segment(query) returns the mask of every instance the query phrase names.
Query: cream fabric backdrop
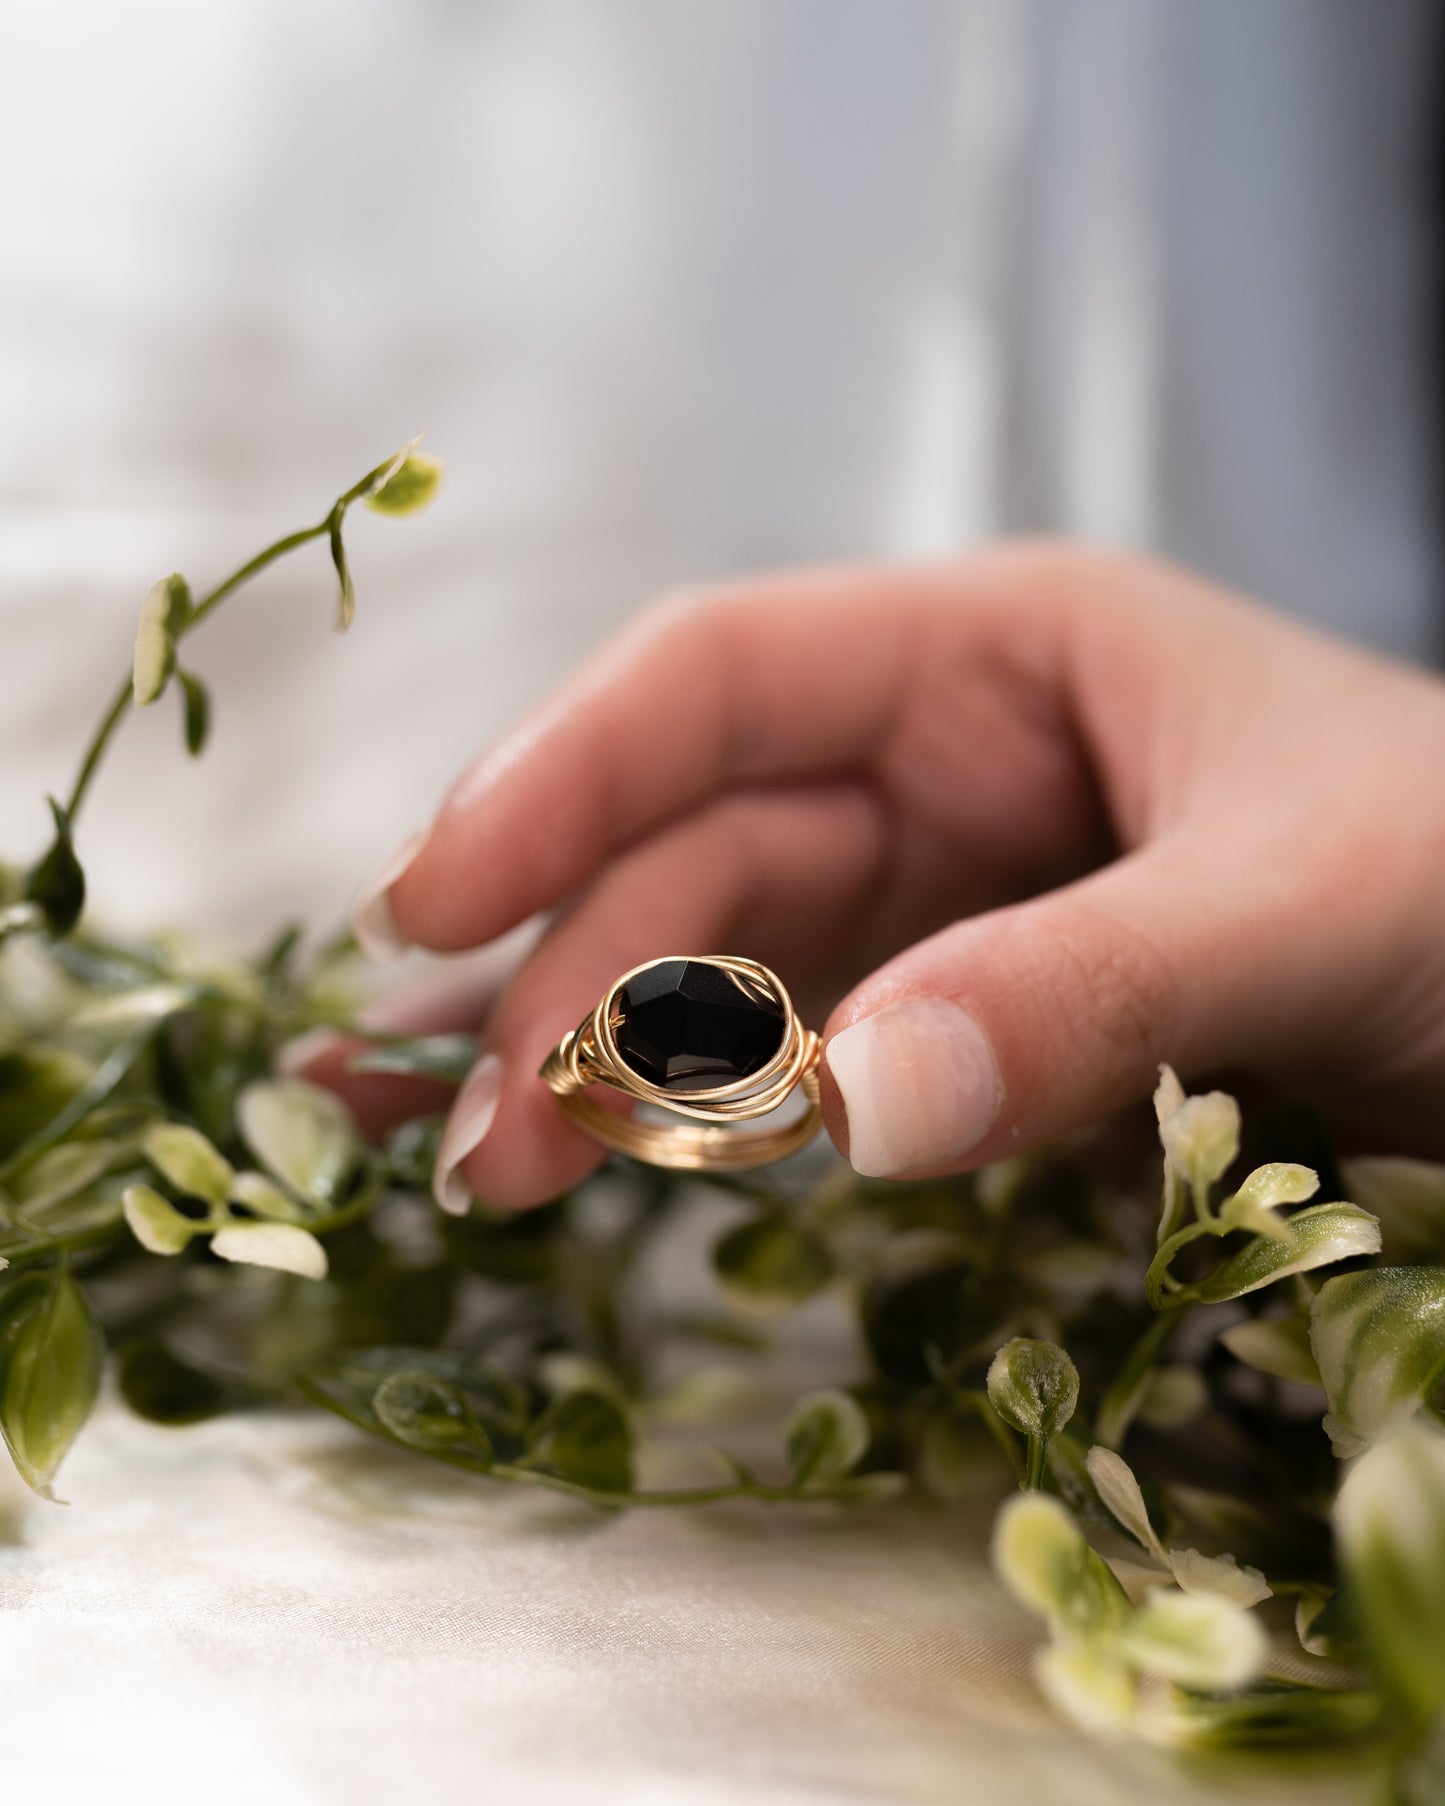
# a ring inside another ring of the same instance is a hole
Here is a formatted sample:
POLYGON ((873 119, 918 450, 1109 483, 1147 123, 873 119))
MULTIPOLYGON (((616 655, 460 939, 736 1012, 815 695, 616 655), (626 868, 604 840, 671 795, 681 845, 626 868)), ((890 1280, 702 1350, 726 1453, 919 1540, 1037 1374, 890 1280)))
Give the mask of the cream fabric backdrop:
POLYGON ((496 1495, 323 1423, 248 1419, 173 1433, 139 1425, 110 1410, 94 1423, 63 1477, 71 1508, 28 1509, 0 1546, 0 1656, 6 1785, 12 1796, 129 1806, 196 1799, 217 1806, 382 1806, 453 1800, 580 1806, 1225 1806, 1363 1806, 1368 1790, 1343 1778, 1336 1757, 1290 1779, 1244 1778, 1234 1763, 1182 1768, 1152 1751, 1095 1749, 1062 1730, 1032 1693, 1025 1668, 1035 1629, 1000 1594, 983 1562, 990 1501, 940 1517, 898 1509, 874 1517, 780 1512, 639 1513, 609 1521, 552 1501, 496 1495))
MULTIPOLYGON (((286 914, 333 920, 367 867, 422 818, 458 764, 639 599, 669 584, 774 561, 946 554, 999 529, 1050 527, 1163 548, 1403 652, 1429 652, 1437 567, 1427 504, 1432 403, 1420 380, 1430 262, 1413 169, 1432 71, 1427 0, 691 0, 433 0, 345 5, 339 0, 0 0, 0 845, 21 854, 42 836, 41 792, 65 784, 82 734, 125 663, 138 597, 177 565, 203 584, 275 534, 320 515, 337 489, 423 426, 451 471, 436 511, 414 523, 356 522, 357 629, 333 644, 325 554, 301 557, 208 630, 195 659, 217 690, 216 740, 201 769, 185 768, 169 708, 133 723, 82 837, 100 906, 126 922, 184 919, 259 940, 286 914)), ((438 1477, 323 1424, 254 1420, 165 1435, 108 1408, 63 1476, 71 1510, 16 1507, 0 1555, 0 1684, 5 1782, 59 1799, 362 1803, 464 1796, 565 1802, 1206 1802, 1234 1785, 1083 1747, 1043 1714, 1023 1672, 1032 1632, 986 1577, 981 1506, 946 1521, 722 1515, 594 1520, 438 1477)), ((1355 1795, 1326 1781, 1233 1793, 1323 1805, 1355 1795)))

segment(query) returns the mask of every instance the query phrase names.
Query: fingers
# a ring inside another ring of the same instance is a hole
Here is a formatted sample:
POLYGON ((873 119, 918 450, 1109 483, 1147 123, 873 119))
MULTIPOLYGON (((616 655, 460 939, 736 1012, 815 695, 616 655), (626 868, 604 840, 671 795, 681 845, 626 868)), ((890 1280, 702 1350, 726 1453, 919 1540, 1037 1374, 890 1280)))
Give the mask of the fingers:
POLYGON ((530 924, 466 959, 449 961, 423 978, 373 1000, 360 1014, 361 1032, 353 1035, 325 1027, 306 1032, 278 1050, 277 1069, 288 1076, 299 1076, 335 1091, 348 1105, 360 1131, 374 1141, 398 1123, 448 1107, 456 1087, 412 1076, 352 1070, 352 1061, 377 1047, 366 1031, 415 1036, 476 1032, 489 1016, 496 1000, 537 941, 536 925, 530 924))
MULTIPOLYGON (((357 934, 376 952, 412 943, 440 950, 476 944, 574 892, 617 853, 712 798, 740 786, 854 777, 867 770, 918 668, 928 663, 940 613, 967 612, 968 633, 983 657, 1002 620, 1019 636, 1011 559, 1001 556, 964 569, 811 575, 768 580, 651 611, 460 780, 428 833, 407 844, 367 887, 357 907, 357 934)), ((1029 632, 1030 658, 1047 661, 1049 633, 1040 620, 1029 632)))
POLYGON ((1146 1095, 1164 1058, 1187 1070, 1219 1065, 1244 1052, 1257 1061, 1279 1048, 1281 1023, 1306 1023, 1311 987, 1318 993, 1318 950, 1309 948, 1291 896, 1266 882, 1247 888, 1220 879, 1220 840, 1206 835, 1165 842, 1047 896, 956 924, 913 947, 869 978, 836 1012, 825 1046, 824 1117, 857 1170, 873 1177, 914 1177, 974 1167, 1098 1119, 1146 1095))
POLYGON ((374 1049, 376 1043, 329 1029, 306 1033, 281 1051, 276 1069, 288 1077, 300 1077, 337 1093, 345 1101, 362 1136, 377 1141, 395 1124, 448 1107, 454 1088, 437 1080, 404 1075, 353 1071, 352 1061, 374 1049))
POLYGON ((820 791, 782 792, 728 799, 647 843, 614 865, 553 928, 501 1002, 487 1033, 487 1055, 459 1097, 442 1144, 436 1179, 438 1202, 462 1211, 473 1196, 496 1208, 525 1207, 555 1196, 599 1165, 605 1151, 569 1124, 537 1073, 552 1045, 583 1018, 619 975, 650 957, 733 950, 734 937, 789 982, 789 968, 810 935, 823 934, 866 895, 884 844, 876 805, 860 790, 842 787, 820 791))

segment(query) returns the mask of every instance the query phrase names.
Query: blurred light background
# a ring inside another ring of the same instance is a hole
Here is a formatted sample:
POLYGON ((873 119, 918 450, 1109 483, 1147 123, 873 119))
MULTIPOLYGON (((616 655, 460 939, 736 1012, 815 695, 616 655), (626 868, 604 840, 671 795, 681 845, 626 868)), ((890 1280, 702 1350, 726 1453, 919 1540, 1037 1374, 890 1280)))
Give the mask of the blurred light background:
POLYGON ((181 758, 174 697, 134 723, 95 795, 82 837, 101 907, 120 921, 199 920, 255 938, 285 914, 335 919, 369 866, 426 817, 457 767, 630 609, 660 588, 777 562, 951 556, 995 533, 1045 529, 1155 549, 1396 652, 1433 657, 1439 589, 1435 535, 1434 212, 1428 131, 1438 66, 1428 0, 334 0, 0 0, 0 846, 23 857, 43 839, 42 791, 67 786, 84 736, 126 665, 140 596, 174 567, 204 587, 279 533, 321 517, 337 492, 418 430, 449 466, 442 498, 415 522, 356 516, 350 539, 361 609, 351 638, 335 643, 325 547, 311 547, 238 601, 193 646, 218 702, 214 745, 198 769, 181 758))

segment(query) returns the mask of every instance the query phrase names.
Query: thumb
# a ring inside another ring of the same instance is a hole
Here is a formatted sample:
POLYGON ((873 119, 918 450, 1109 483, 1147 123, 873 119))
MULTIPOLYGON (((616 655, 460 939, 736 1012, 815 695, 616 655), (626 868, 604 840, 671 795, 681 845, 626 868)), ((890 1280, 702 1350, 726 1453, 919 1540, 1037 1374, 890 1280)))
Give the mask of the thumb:
POLYGON ((1289 1014, 1289 1000, 1307 995, 1308 956, 1298 936, 1278 935, 1270 918, 1287 900, 1219 881, 1217 849, 1209 864, 1158 843, 1077 883, 1020 905, 959 922, 909 949, 868 978, 832 1015, 825 1040, 823 1098, 829 1130, 859 1172, 873 1177, 915 1177, 981 1165, 1102 1117, 1146 1095, 1164 1058, 1186 1070, 1226 1062, 1234 1044, 1256 1054, 1289 1014))

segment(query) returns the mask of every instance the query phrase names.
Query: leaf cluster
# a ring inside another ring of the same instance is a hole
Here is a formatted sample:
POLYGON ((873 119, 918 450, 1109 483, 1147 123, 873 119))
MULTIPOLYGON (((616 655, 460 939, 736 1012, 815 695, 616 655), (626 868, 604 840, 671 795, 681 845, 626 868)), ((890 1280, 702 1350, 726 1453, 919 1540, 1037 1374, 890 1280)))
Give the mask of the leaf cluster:
POLYGON ((1445 1172, 1401 1160, 1337 1165, 1318 1126, 1248 1126, 1226 1093, 1189 1094, 1166 1068, 1155 1101, 1164 1171, 1156 1210, 1148 1170, 1079 1149, 1018 1158, 958 1179, 890 1186, 806 1157, 776 1175, 683 1182, 624 1162, 534 1213, 447 1216, 430 1203, 443 1103, 476 1057, 470 1036, 367 1037, 358 1026, 355 949, 345 935, 316 943, 291 924, 249 955, 202 954, 181 940, 111 936, 90 921, 75 819, 125 714, 179 687, 186 750, 202 751, 212 710, 181 645, 217 607, 281 556, 324 539, 337 577, 339 626, 350 625, 356 598, 342 533, 352 504, 407 515, 435 493, 441 468, 411 446, 368 472, 315 523, 276 542, 199 597, 179 574, 162 578, 143 599, 131 672, 98 727, 39 857, 0 872, 0 1431, 19 1474, 46 1498, 94 1402, 108 1357, 131 1409, 169 1425, 305 1399, 415 1458, 610 1509, 746 1500, 805 1506, 877 1503, 908 1487, 939 1502, 1015 1479, 994 1543, 1000 1574, 1048 1630, 1036 1674, 1050 1701, 1090 1732, 1201 1747, 1370 1740, 1388 1755, 1397 1801, 1442 1798, 1445 1729, 1445 1172), (803 1310, 852 1324, 859 1360, 795 1402, 760 1453, 715 1446, 731 1382, 767 1369, 779 1320, 803 1310), (428 1081, 437 1106, 369 1145, 334 1096, 277 1074, 279 1052, 300 1034, 330 1026, 368 1041, 356 1068, 428 1081), (714 1219, 708 1305, 683 1312, 656 1278, 683 1212, 714 1219), (1355 1684, 1305 1687, 1271 1675, 1262 1621, 1293 1603, 1292 1631, 1306 1652, 1358 1665, 1355 1684))

